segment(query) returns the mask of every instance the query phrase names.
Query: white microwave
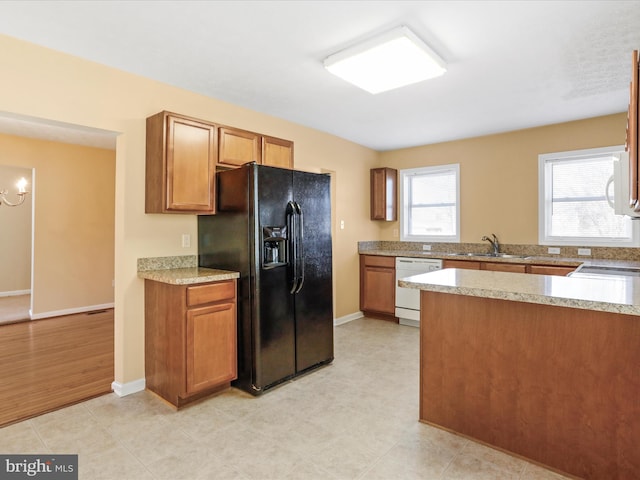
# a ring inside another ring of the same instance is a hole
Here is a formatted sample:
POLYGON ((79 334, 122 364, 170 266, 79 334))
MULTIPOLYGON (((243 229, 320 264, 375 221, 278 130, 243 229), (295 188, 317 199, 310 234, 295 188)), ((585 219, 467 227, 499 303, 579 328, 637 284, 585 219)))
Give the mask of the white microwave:
POLYGON ((630 183, 629 174, 629 155, 627 151, 619 154, 614 155, 614 173, 610 178, 606 186, 606 197, 609 204, 614 210, 616 215, 624 215, 635 218, 640 218, 640 212, 636 212, 630 205, 630 194, 629 189, 630 183), (613 183, 613 198, 611 198, 610 191, 613 183))

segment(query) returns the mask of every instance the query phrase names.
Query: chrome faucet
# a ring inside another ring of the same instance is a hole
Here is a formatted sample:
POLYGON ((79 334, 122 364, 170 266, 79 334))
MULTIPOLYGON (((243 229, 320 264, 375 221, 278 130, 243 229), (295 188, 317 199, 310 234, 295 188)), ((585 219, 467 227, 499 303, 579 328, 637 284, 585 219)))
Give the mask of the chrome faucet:
POLYGON ((493 248, 493 255, 498 256, 500 253, 500 244, 496 235, 495 234, 491 234, 493 238, 490 238, 486 236, 483 236, 481 240, 490 242, 493 248))

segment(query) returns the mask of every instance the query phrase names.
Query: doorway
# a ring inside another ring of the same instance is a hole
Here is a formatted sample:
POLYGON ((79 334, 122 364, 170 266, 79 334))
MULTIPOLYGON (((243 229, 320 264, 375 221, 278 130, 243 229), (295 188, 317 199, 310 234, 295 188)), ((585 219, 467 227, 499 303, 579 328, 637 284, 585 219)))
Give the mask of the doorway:
POLYGON ((0 191, 6 192, 0 200, 0 224, 2 231, 0 238, 0 264, 4 273, 0 278, 0 325, 30 319, 29 313, 31 306, 31 271, 33 218, 32 205, 33 169, 27 167, 0 165, 0 191), (22 178, 27 182, 25 187, 28 193, 20 198, 17 184, 22 178))
MULTIPOLYGON (((0 326, 3 318, 8 319, 8 308, 15 309, 10 321, 25 319, 24 308, 25 300, 29 303, 27 319, 33 320, 113 308, 115 207, 115 161, 116 133, 52 121, 0 112, 0 167, 5 168, 21 168, 23 175, 28 177, 30 194, 26 195, 24 204, 17 207, 0 206, 0 250, 14 253, 9 257, 0 256, 0 277, 14 277, 16 272, 21 272, 22 284, 7 287, 0 282, 0 326), (3 216, 25 214, 27 209, 31 212, 29 240, 21 239, 16 246, 9 246, 8 232, 3 216), (37 196, 34 189, 37 172, 37 196)), ((16 180, 0 178, 0 188, 9 190, 8 199, 12 199, 16 180)))

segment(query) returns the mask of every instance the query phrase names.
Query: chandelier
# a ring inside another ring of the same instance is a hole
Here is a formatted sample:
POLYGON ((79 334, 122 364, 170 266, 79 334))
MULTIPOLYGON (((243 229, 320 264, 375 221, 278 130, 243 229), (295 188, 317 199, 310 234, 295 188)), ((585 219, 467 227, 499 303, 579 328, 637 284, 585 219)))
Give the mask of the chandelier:
POLYGON ((21 178, 17 183, 18 193, 18 200, 15 204, 7 200, 6 196, 9 192, 3 189, 0 189, 0 205, 4 204, 11 207, 20 205, 25 201, 25 196, 28 192, 26 190, 27 181, 25 178, 21 178))

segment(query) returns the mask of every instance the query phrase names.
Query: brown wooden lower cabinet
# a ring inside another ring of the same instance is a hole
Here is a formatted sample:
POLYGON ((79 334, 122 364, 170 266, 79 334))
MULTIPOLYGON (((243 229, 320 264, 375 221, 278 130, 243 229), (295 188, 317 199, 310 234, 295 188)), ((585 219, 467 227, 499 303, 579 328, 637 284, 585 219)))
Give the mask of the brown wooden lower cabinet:
POLYGON ((146 387, 177 407, 225 388, 237 377, 236 279, 190 286, 168 284, 145 279, 145 363, 146 387))
POLYGON ((370 255, 360 255, 360 309, 367 316, 388 320, 397 321, 395 314, 395 257, 370 255))
POLYGON ((554 306, 421 291, 420 421, 443 427, 581 478, 623 480, 637 479, 640 471, 640 367, 640 322, 637 316, 554 306))
POLYGON ((538 265, 524 264, 509 262, 493 262, 466 260, 457 260, 445 259, 443 262, 443 268, 473 269, 476 270, 502 271, 509 272, 548 275, 565 276, 576 269, 578 267, 571 267, 552 265, 538 265))

